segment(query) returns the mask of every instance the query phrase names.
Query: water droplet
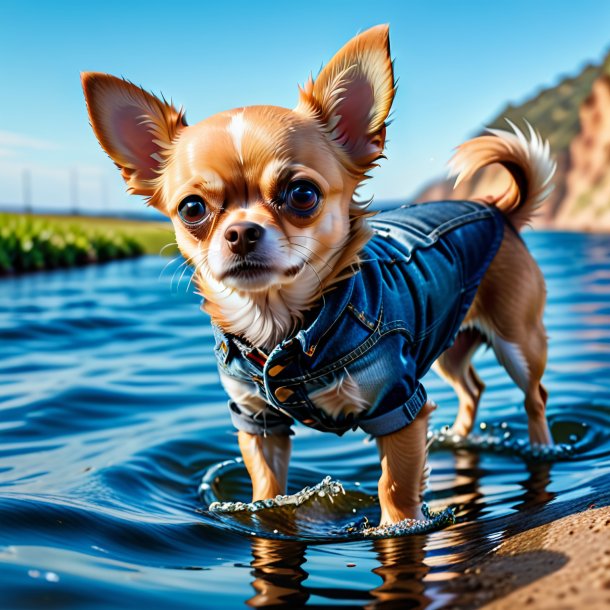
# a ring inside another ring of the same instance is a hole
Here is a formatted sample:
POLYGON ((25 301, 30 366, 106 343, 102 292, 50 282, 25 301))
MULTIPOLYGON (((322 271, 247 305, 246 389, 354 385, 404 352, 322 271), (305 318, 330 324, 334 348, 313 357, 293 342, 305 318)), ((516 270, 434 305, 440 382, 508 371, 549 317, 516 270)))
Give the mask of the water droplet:
POLYGON ((59 577, 56 573, 52 572, 47 572, 45 575, 45 579, 49 582, 59 582, 60 578, 59 577))

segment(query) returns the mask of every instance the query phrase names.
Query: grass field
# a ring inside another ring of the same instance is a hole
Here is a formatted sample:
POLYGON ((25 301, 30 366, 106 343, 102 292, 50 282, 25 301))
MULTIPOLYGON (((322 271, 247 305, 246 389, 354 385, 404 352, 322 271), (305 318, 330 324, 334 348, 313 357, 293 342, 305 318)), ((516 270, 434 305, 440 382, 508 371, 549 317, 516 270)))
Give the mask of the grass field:
MULTIPOLYGON (((33 218, 51 221, 61 227, 68 227, 75 226, 88 230, 108 232, 118 232, 137 240, 142 246, 145 254, 160 254, 161 249, 175 241, 173 228, 169 221, 145 221, 107 217, 50 215, 41 215, 35 214, 33 218)), ((169 255, 176 252, 176 248, 166 247, 162 255, 169 255)), ((21 216, 16 213, 9 216, 21 216)))
POLYGON ((0 216, 0 272, 8 273, 67 267, 147 254, 163 254, 168 256, 176 253, 173 230, 169 222, 155 222, 103 217, 48 215, 28 215, 3 212, 0 216))

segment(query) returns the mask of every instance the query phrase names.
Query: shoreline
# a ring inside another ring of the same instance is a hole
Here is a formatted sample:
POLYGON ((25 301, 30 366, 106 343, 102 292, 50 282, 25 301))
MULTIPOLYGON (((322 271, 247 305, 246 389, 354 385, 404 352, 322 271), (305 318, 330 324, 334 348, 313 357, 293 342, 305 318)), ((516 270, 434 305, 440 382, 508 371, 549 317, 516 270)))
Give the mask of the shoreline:
POLYGON ((478 609, 491 610, 512 610, 518 608, 529 608, 537 610, 562 610, 586 608, 590 610, 610 608, 610 505, 599 508, 592 507, 510 536, 494 549, 467 564, 448 591, 456 593, 456 601, 446 606, 454 610, 478 609))

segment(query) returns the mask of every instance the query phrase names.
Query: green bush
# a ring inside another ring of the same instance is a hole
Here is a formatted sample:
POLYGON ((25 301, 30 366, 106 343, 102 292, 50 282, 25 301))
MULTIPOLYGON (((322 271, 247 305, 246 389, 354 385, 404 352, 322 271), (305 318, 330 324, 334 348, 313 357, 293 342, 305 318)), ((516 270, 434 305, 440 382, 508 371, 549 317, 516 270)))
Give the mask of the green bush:
POLYGON ((34 217, 0 214, 0 273, 20 272, 76 266, 94 262, 102 262, 117 259, 138 256, 144 252, 144 247, 136 239, 114 231, 103 231, 60 223, 34 217))

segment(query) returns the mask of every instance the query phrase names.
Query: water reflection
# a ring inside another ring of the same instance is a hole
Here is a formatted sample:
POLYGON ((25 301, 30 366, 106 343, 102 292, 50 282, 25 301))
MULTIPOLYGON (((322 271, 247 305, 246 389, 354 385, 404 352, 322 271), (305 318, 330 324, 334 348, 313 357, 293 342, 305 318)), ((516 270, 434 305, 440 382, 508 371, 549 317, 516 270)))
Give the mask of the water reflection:
POLYGON ((410 536, 412 537, 378 540, 374 541, 373 547, 380 565, 372 571, 383 579, 382 584, 371 591, 374 600, 364 608, 395 608, 416 609, 428 607, 432 600, 426 593, 426 585, 424 580, 431 568, 425 561, 425 553, 426 536, 410 536))
POLYGON ((252 560, 251 565, 253 569, 251 573, 254 578, 252 586, 256 592, 254 596, 246 601, 247 605, 257 608, 271 608, 285 606, 297 607, 305 604, 310 595, 306 588, 301 583, 308 578, 308 574, 301 566, 306 562, 305 555, 307 545, 300 542, 271 540, 262 538, 254 538, 252 542, 252 560))
MULTIPOLYGON (((462 450, 448 456, 453 462, 455 486, 454 495, 444 500, 455 506, 460 518, 455 527, 429 535, 416 535, 399 538, 376 540, 368 542, 378 564, 371 572, 381 579, 381 584, 371 589, 359 607, 367 609, 397 608, 412 609, 424 609, 459 598, 459 593, 468 593, 470 579, 460 580, 474 558, 479 557, 500 544, 505 537, 521 530, 514 518, 508 528, 499 527, 496 519, 483 518, 493 507, 485 498, 483 479, 489 477, 489 471, 480 464, 484 458, 481 454, 462 450), (466 589, 460 589, 459 582, 464 582, 466 589)), ((354 590, 348 591, 342 588, 315 588, 307 585, 309 574, 306 568, 306 553, 309 546, 304 542, 255 538, 251 540, 253 588, 256 593, 246 602, 250 607, 263 608, 298 607, 304 605, 313 595, 328 599, 348 599, 354 601, 354 590)), ((512 494, 511 503, 516 513, 528 514, 551 501, 556 494, 546 490, 552 480, 552 464, 525 464, 526 478, 519 482, 512 494)), ((356 579, 361 568, 355 564, 347 564, 353 566, 356 579)), ((526 560, 534 562, 538 559, 533 555, 526 560)))

